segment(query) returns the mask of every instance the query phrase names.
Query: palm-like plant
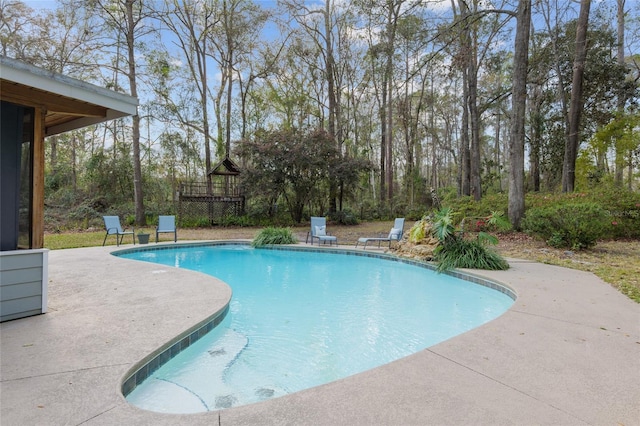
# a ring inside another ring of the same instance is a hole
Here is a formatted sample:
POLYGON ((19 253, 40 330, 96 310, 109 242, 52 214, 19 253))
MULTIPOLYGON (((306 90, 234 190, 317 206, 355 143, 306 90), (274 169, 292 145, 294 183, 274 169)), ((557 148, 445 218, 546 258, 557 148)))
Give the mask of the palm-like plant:
POLYGON ((503 212, 499 211, 493 211, 487 219, 487 224, 491 225, 494 229, 499 230, 508 230, 511 226, 510 222, 505 217, 503 212))
POLYGON ((509 268, 508 263, 498 254, 487 248, 485 244, 497 244, 497 237, 481 231, 475 240, 465 240, 462 235, 456 235, 454 220, 455 214, 450 208, 446 207, 436 212, 433 218, 432 233, 440 242, 434 253, 435 257, 438 262, 438 272, 456 268, 467 268, 497 270, 504 270, 509 268))
POLYGON ((436 212, 433 219, 432 230, 434 236, 438 239, 441 244, 443 244, 455 237, 455 231, 454 220, 455 214, 450 207, 444 207, 436 212))

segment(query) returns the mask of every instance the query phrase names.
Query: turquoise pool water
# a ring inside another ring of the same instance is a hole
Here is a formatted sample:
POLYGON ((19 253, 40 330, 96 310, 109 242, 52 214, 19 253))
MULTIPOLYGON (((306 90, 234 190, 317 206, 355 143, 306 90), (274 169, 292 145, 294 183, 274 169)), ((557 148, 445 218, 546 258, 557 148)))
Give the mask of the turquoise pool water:
POLYGON ((246 245, 181 247, 125 253, 123 257, 200 271, 217 277, 229 284, 233 291, 229 313, 219 326, 158 369, 126 397, 131 404, 153 411, 184 413, 216 410, 260 401, 316 386, 361 372, 409 355, 490 321, 505 312, 514 301, 501 292, 414 265, 372 257, 301 251, 253 249, 246 245))

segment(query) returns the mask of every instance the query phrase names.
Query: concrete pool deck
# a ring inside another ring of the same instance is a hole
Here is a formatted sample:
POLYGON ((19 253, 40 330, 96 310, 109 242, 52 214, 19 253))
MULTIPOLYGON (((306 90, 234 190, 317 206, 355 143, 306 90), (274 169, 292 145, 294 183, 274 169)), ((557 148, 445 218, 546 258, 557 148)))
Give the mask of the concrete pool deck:
POLYGON ((447 424, 500 425, 640 425, 640 307, 591 273, 520 260, 510 260, 510 271, 472 271, 476 274, 510 286, 519 297, 506 314, 478 328, 393 363, 325 385, 261 403, 214 412, 186 415, 152 413, 129 405, 119 390, 129 369, 170 340, 222 309, 231 295, 229 288, 217 279, 199 273, 109 256, 116 246, 51 251, 49 255, 49 313, 0 324, 0 425, 276 425, 438 425, 447 424))

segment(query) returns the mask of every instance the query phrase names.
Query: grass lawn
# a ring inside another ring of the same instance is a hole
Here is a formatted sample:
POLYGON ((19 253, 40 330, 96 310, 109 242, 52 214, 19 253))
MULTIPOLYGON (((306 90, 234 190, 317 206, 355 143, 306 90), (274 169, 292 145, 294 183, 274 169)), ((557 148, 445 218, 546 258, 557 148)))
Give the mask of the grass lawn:
MULTIPOLYGON (((499 234, 500 242, 496 248, 502 256, 524 259, 592 272, 633 300, 640 303, 640 241, 635 240, 621 241, 601 241, 593 249, 576 252, 548 247, 543 242, 518 233, 499 234)), ((212 227, 202 228, 178 229, 178 237, 179 241, 202 240, 253 239, 261 228, 212 227)), ((44 241, 45 247, 53 250, 58 249, 101 246, 105 235, 104 230, 82 232, 46 233, 44 241)), ((328 233, 337 236, 340 245, 354 245, 358 237, 367 236, 386 236, 393 225, 392 220, 383 222, 366 222, 353 226, 328 226, 328 233)), ((308 229, 307 225, 292 228, 298 240, 304 242, 308 229)), ((160 242, 172 242, 173 234, 160 234, 160 242)), ((145 231, 151 234, 149 242, 155 242, 155 232, 153 227, 146 227, 145 231)), ((115 236, 109 236, 105 245, 116 245, 115 236)), ((131 235, 126 235, 124 241, 125 246, 131 244, 131 235)), ((405 232, 410 229, 413 223, 406 223, 405 232)))

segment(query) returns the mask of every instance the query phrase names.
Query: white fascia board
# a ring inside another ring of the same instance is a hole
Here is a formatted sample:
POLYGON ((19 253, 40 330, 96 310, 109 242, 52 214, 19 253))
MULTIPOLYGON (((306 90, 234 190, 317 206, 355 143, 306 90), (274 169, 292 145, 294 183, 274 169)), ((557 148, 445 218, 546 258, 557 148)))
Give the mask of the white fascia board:
POLYGON ((23 62, 0 56, 0 78, 48 92, 100 106, 121 113, 119 116, 133 115, 137 114, 138 99, 134 97, 103 88, 89 83, 39 68, 23 62))

